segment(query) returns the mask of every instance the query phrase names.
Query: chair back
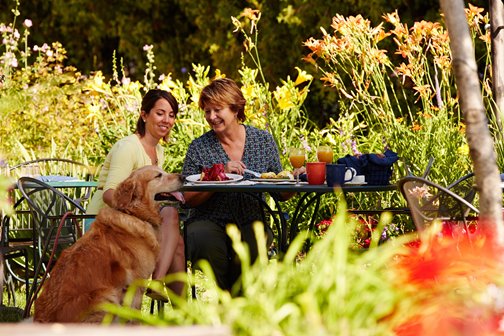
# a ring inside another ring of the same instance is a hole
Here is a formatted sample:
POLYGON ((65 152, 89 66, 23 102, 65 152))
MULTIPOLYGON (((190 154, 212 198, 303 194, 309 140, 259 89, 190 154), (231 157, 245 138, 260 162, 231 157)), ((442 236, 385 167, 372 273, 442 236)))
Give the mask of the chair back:
MULTIPOLYGON (((38 250, 34 257, 38 254, 42 262, 53 247, 57 231, 63 216, 69 212, 80 214, 85 214, 84 208, 67 195, 45 183, 37 179, 29 177, 21 177, 18 181, 18 188, 29 206, 31 217, 33 221, 33 226, 34 248, 38 250)), ((57 246, 58 252, 72 244, 76 241, 79 231, 74 219, 69 216, 62 224, 57 246)))
POLYGON ((408 203, 415 226, 419 232, 423 232, 430 223, 437 219, 450 223, 463 223, 465 231, 468 233, 467 220, 474 218, 469 216, 470 214, 479 215, 479 210, 466 200, 452 191, 433 182, 420 177, 409 176, 399 180, 398 185, 402 194, 408 203))
POLYGON ((31 177, 56 175, 59 176, 69 176, 85 180, 92 180, 94 175, 93 168, 83 163, 69 159, 59 158, 40 158, 20 163, 11 167, 10 168, 10 175, 17 178, 24 176, 33 176, 31 177))
MULTIPOLYGON (((426 178, 429 174, 432 168, 435 158, 431 156, 428 161, 427 165, 422 174, 421 177, 426 178)), ((406 176, 416 176, 411 170, 411 168, 407 161, 403 158, 403 163, 405 167, 406 172, 406 176)))
MULTIPOLYGON (((20 163, 9 168, 9 172, 10 176, 16 179, 26 176, 31 177, 36 177, 43 181, 51 181, 56 182, 71 179, 85 180, 90 181, 94 180, 95 169, 83 163, 69 159, 59 158, 41 158, 20 163)), ((15 215, 8 218, 8 231, 10 241, 26 242, 32 240, 33 227, 29 208, 19 190, 14 189, 12 193, 12 197, 14 204, 15 215)), ((73 199, 83 207, 90 198, 94 190, 93 186, 83 188, 60 188, 60 190, 73 199)))
POLYGON ((474 205, 475 203, 477 193, 475 186, 475 179, 474 174, 475 173, 471 172, 458 179, 447 186, 446 188, 454 192, 463 198, 470 203, 474 205))

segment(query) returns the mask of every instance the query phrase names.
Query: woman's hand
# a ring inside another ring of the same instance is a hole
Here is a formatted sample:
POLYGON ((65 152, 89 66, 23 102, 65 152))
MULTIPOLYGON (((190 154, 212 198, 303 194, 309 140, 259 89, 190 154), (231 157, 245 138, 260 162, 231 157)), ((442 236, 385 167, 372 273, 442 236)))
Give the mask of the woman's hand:
POLYGON ((245 174, 244 173, 244 169, 246 168, 245 164, 241 161, 228 161, 225 166, 225 172, 228 173, 233 173, 241 175, 245 174))
POLYGON ((306 169, 304 166, 299 168, 294 169, 293 173, 294 177, 295 177, 302 174, 306 173, 306 169))

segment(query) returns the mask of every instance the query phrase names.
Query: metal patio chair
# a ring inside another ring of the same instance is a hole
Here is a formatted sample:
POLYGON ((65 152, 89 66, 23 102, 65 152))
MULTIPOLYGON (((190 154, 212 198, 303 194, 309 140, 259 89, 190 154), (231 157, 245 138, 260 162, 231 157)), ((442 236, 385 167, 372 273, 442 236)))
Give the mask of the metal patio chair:
POLYGON ((89 217, 85 215, 85 210, 80 204, 70 197, 59 190, 37 179, 29 177, 21 177, 18 181, 18 187, 25 200, 28 204, 33 225, 33 264, 35 268, 31 288, 28 296, 26 316, 29 312, 30 305, 36 295, 40 281, 50 269, 61 252, 75 242, 82 231, 80 227, 82 220, 89 217))
POLYGON ((446 188, 454 192, 463 198, 468 202, 474 205, 476 201, 477 192, 475 186, 475 180, 474 173, 472 172, 465 175, 448 185, 446 188))
POLYGON ((446 224, 450 225, 455 225, 462 224, 468 239, 469 235, 468 224, 473 221, 478 219, 479 211, 476 207, 461 196, 449 189, 421 177, 407 176, 399 181, 398 184, 402 194, 406 200, 410 209, 412 218, 418 232, 422 232, 435 220, 440 220, 446 224))
MULTIPOLYGON (((45 182, 52 181, 61 181, 65 179, 76 179, 90 181, 94 180, 94 168, 84 163, 69 159, 61 158, 40 158, 20 163, 11 167, 9 173, 11 177, 18 178, 25 176, 38 178, 45 182)), ((90 197, 92 192, 92 188, 85 188, 83 191, 79 190, 71 190, 73 199, 77 200, 80 204, 84 204, 90 197)))
POLYGON ((28 301, 29 289, 29 276, 30 272, 29 267, 29 261, 28 246, 18 245, 10 245, 7 239, 8 235, 8 227, 4 226, 4 220, 0 225, 0 269, 4 269, 3 273, 4 279, 0 279, 0 281, 3 281, 1 285, 2 293, 2 297, 0 301, 0 306, 3 306, 3 286, 5 283, 8 305, 12 297, 12 303, 15 307, 16 303, 15 288, 14 280, 21 276, 16 272, 13 271, 9 261, 12 261, 20 259, 21 267, 23 274, 23 281, 25 285, 26 298, 28 301))

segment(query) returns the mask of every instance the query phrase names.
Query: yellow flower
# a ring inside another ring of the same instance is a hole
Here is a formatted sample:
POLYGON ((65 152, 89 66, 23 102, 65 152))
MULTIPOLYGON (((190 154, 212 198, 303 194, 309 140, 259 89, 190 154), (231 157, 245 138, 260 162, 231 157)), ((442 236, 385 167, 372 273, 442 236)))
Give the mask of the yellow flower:
POLYGON ((176 88, 177 86, 176 82, 174 81, 173 80, 171 74, 166 75, 168 76, 164 76, 164 77, 160 85, 159 84, 160 89, 164 89, 165 90, 170 91, 176 88))
POLYGON ((283 110, 288 109, 295 107, 295 104, 294 104, 292 95, 288 87, 284 86, 280 87, 277 87, 274 93, 274 96, 278 103, 278 107, 283 110))
POLYGON ((298 75, 294 84, 294 86, 296 86, 307 81, 311 81, 313 77, 309 74, 298 67, 296 67, 297 72, 298 70, 298 75))
POLYGON ((469 146, 466 144, 464 144, 457 148, 457 152, 458 154, 466 156, 469 155, 469 146))
POLYGON ((226 76, 223 72, 222 74, 220 69, 216 69, 215 72, 215 74, 214 79, 218 79, 225 78, 226 76))
POLYGON ((91 89, 98 91, 102 90, 104 86, 104 77, 101 71, 97 71, 94 75, 93 77, 93 81, 91 83, 91 89))
POLYGON ((254 96, 254 86, 249 84, 247 84, 241 87, 242 94, 243 92, 244 97, 247 101, 251 100, 254 96))

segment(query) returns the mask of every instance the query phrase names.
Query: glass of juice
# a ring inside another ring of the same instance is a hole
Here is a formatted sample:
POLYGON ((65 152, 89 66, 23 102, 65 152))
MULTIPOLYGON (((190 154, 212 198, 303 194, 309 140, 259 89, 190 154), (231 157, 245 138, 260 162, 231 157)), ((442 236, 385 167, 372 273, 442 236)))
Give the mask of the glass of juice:
POLYGON ((319 146, 317 149, 317 158, 319 162, 333 163, 333 151, 331 147, 329 146, 324 146, 319 146))
MULTIPOLYGON (((289 158, 290 162, 294 168, 300 168, 304 165, 305 159, 305 152, 304 148, 291 148, 289 151, 289 158)), ((296 179, 296 184, 299 185, 299 174, 297 174, 296 179)))

